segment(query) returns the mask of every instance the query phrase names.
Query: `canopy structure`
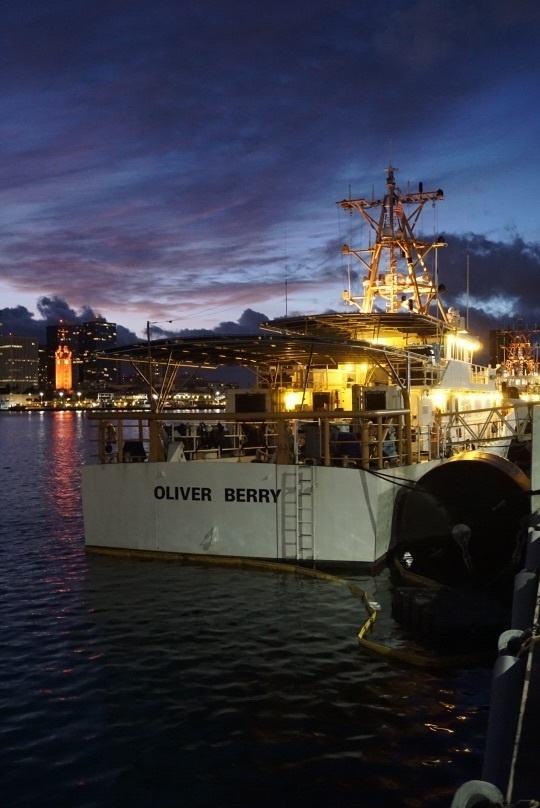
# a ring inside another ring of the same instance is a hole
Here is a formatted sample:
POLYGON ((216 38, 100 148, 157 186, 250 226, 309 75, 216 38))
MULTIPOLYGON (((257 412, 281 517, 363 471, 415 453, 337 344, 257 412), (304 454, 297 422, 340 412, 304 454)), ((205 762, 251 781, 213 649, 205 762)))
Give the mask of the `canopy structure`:
POLYGON ((396 313, 374 311, 370 313, 338 313, 334 312, 305 316, 279 318, 260 325, 266 330, 287 334, 330 336, 374 342, 383 340, 387 341, 412 342, 416 344, 423 339, 432 341, 438 339, 443 329, 449 325, 432 316, 406 311, 396 313))
POLYGON ((396 316, 334 315, 277 320, 263 326, 276 332, 232 335, 207 335, 200 337, 169 338, 110 348, 95 355, 130 362, 160 400, 169 395, 180 367, 199 370, 238 366, 251 370, 259 379, 276 380, 281 370, 294 369, 336 368, 343 365, 364 363, 381 368, 398 383, 406 381, 397 378, 395 365, 404 356, 403 349, 349 336, 351 331, 376 339, 392 339, 399 330, 402 342, 411 336, 410 352, 418 351, 417 361, 426 361, 419 340, 419 332, 426 340, 436 338, 439 324, 432 318, 415 315, 405 316, 397 323, 396 316), (159 391, 154 388, 155 366, 160 366, 161 385, 159 391), (360 327, 359 318, 365 323, 360 327))
POLYGON ((97 355, 139 364, 149 362, 165 365, 172 363, 178 366, 212 369, 222 366, 260 367, 278 364, 290 366, 307 364, 311 356, 311 364, 322 366, 332 366, 353 361, 362 361, 362 354, 369 348, 369 344, 355 340, 347 340, 317 336, 307 336, 272 334, 259 334, 251 334, 161 339, 108 349, 97 355))
POLYGON ((408 347, 412 352, 423 342, 439 340, 444 323, 432 317, 410 313, 397 314, 393 313, 351 314, 328 313, 309 316, 287 317, 262 323, 261 327, 265 333, 220 335, 212 334, 200 336, 159 339, 106 349, 96 355, 120 360, 140 363, 149 361, 165 364, 172 362, 180 366, 207 368, 223 366, 273 365, 277 363, 292 365, 304 365, 309 361, 311 365, 328 366, 362 361, 393 350, 389 345, 399 343, 399 353, 408 347))

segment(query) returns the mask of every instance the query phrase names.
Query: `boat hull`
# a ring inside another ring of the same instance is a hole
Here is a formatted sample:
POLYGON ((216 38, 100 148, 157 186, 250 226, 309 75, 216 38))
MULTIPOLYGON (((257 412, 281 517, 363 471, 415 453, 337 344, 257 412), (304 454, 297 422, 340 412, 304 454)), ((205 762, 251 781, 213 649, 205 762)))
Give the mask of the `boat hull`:
POLYGON ((403 479, 415 481, 441 461, 387 469, 380 475, 352 468, 210 461, 201 462, 109 464, 83 467, 82 472, 82 491, 86 546, 94 548, 210 556, 227 556, 297 562, 328 562, 373 567, 384 559, 390 543, 395 500, 403 479))

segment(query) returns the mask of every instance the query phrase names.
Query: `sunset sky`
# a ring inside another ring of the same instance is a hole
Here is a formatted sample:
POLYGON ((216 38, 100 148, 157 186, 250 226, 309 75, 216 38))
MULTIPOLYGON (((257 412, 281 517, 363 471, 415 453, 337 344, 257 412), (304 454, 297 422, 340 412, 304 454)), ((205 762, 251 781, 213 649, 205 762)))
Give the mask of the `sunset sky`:
POLYGON ((434 211, 426 208, 421 224, 426 233, 445 232, 449 245, 439 258, 439 273, 448 289, 448 302, 465 305, 466 263, 469 254, 471 319, 481 327, 509 326, 517 319, 540 324, 540 226, 537 185, 540 174, 540 4, 535 0, 308 0, 21 0, 2 4, 0 88, 0 319, 3 333, 33 333, 58 317, 86 319, 99 314, 140 336, 150 319, 154 334, 203 328, 250 327, 262 316, 343 308, 344 269, 339 247, 348 237, 349 220, 338 216, 336 201, 349 195, 383 194, 386 168, 391 160, 402 188, 444 189, 445 199, 434 211))

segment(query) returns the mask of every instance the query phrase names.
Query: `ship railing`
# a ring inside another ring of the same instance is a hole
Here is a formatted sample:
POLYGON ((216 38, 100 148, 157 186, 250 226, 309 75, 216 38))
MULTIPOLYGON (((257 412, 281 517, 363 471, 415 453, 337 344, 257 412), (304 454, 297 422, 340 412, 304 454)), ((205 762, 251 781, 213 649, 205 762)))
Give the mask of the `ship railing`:
POLYGON ((465 411, 438 413, 435 419, 434 426, 441 456, 448 457, 456 453, 473 449, 483 449, 492 450, 498 447, 503 451, 508 449, 512 440, 523 442, 530 440, 531 405, 524 404, 516 406, 499 406, 465 411))
POLYGON ((167 460, 191 460, 234 459, 245 456, 263 457, 275 451, 277 444, 277 433, 274 423, 264 420, 231 421, 225 415, 220 415, 218 421, 213 417, 201 419, 200 413, 197 421, 191 421, 184 418, 179 422, 163 423, 161 435, 167 460))
POLYGON ((413 462, 417 463, 441 457, 441 432, 434 423, 434 424, 417 426, 413 427, 411 431, 411 453, 413 462))
POLYGON ((431 423, 412 428, 409 410, 396 410, 253 413, 200 412, 196 413, 94 412, 87 414, 97 425, 97 458, 99 463, 127 463, 153 461, 204 461, 267 462, 377 469, 446 457, 470 449, 507 450, 512 440, 525 441, 530 440, 531 404, 522 404, 515 406, 501 406, 474 410, 436 413, 431 423))
MULTIPOLYGON (((449 363, 445 358, 440 364, 434 364, 429 361, 415 362, 411 362, 409 370, 409 374, 411 386, 421 386, 432 387, 441 382, 449 363)), ((484 386, 488 384, 493 373, 493 369, 480 365, 473 365, 463 362, 462 364, 468 375, 469 382, 475 385, 484 386)), ((405 369, 401 373, 405 378, 405 369)), ((455 364, 458 360, 453 360, 455 364)))
MULTIPOLYGON (((99 464, 165 461, 208 461, 265 462, 380 469, 413 462, 411 447, 410 412, 405 409, 360 411, 249 413, 200 412, 196 413, 92 412, 87 417, 97 424, 97 459, 99 464)), ((417 460, 427 459, 423 452, 417 460)))
POLYGON ((500 378, 500 382, 506 384, 506 388, 510 387, 516 389, 521 397, 522 394, 536 395, 536 396, 540 394, 540 376, 536 374, 532 374, 521 376, 514 376, 509 374, 500 378))
POLYGON ((445 368, 445 364, 444 359, 441 364, 437 364, 430 358, 420 358, 413 356, 408 363, 401 361, 396 363, 396 374, 402 378, 409 378, 412 387, 433 387, 440 382, 444 374, 445 368))

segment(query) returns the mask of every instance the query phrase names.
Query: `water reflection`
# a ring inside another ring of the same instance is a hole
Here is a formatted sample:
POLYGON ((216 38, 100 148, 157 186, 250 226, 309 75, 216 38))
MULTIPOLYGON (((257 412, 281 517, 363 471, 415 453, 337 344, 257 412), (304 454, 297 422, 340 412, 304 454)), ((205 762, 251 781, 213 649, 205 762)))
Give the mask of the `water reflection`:
POLYGON ((71 412, 61 411, 52 413, 52 420, 49 438, 46 443, 50 466, 50 483, 48 489, 51 504, 55 509, 59 524, 64 524, 68 531, 73 525, 72 519, 80 516, 80 468, 84 460, 85 448, 83 440, 83 414, 79 412, 71 412))

